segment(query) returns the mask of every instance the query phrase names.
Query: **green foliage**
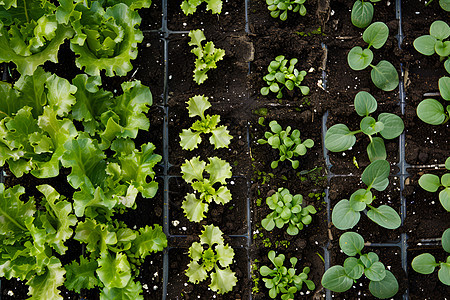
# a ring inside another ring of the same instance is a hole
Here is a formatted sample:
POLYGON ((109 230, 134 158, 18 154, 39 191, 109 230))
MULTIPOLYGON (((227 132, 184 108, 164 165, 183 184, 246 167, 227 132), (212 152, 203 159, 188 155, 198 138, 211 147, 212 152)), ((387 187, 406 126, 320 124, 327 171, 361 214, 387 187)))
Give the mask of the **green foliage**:
MULTIPOLYGON (((439 267, 438 277, 441 282, 446 285, 450 285, 450 254, 447 258, 445 262, 437 262, 434 256, 428 253, 424 253, 415 257, 412 262, 412 268, 417 272, 423 274, 430 274, 434 272, 436 267, 439 267)), ((443 232, 442 238, 442 246, 444 250, 448 253, 450 253, 450 227, 443 232)))
POLYGON ((306 16, 306 8, 304 4, 307 0, 266 0, 266 3, 270 12, 270 15, 274 18, 280 18, 280 20, 285 21, 288 15, 287 16, 288 11, 293 11, 291 12, 298 13, 302 16, 306 16))
POLYGON ((368 0, 366 1, 362 0, 358 0, 356 1, 355 1, 351 11, 351 20, 353 25, 359 28, 364 28, 368 26, 372 21, 374 13, 374 8, 372 3, 378 2, 382 0, 368 0))
POLYGON ((294 58, 288 61, 283 55, 281 55, 276 57, 274 61, 272 61, 268 67, 268 74, 263 77, 264 80, 268 86, 261 89, 261 94, 265 96, 269 94, 269 92, 277 93, 277 98, 279 99, 283 97, 282 90, 285 87, 291 91, 295 88, 293 87, 298 87, 303 95, 309 95, 309 87, 300 85, 307 73, 306 71, 298 71, 295 66, 299 59, 294 58), (289 62, 289 66, 287 66, 288 62, 289 62))
MULTIPOLYGON (((420 119, 426 123, 433 125, 438 125, 445 124, 450 118, 450 105, 447 105, 445 109, 443 105, 439 101, 434 99, 428 98, 421 101, 417 107, 417 114, 420 119)), ((439 79, 438 85, 440 92, 441 97, 446 101, 450 101, 450 77, 444 76, 439 79)))
POLYGON ((265 287, 269 289, 269 295, 272 299, 276 298, 280 294, 282 300, 293 299, 295 294, 302 289, 303 284, 304 282, 309 290, 315 290, 315 285, 313 281, 307 279, 310 271, 310 267, 304 267, 302 272, 298 275, 296 274, 297 270, 295 267, 298 261, 298 259, 294 257, 290 258, 291 267, 289 269, 284 266, 285 257, 282 253, 276 256, 276 252, 272 250, 268 252, 268 257, 275 267, 272 269, 267 266, 263 266, 259 269, 260 273, 263 277, 262 279, 265 283, 265 287))
MULTIPOLYGON (((445 188, 439 192, 439 199, 442 206, 450 213, 450 173, 445 173, 440 179, 438 175, 430 174, 426 174, 422 175, 419 179, 419 185, 425 190, 429 192, 437 192, 440 187, 445 188)), ((450 171, 450 156, 446 160, 445 165, 446 169, 450 171)))
POLYGON ((190 51, 197 56, 195 63, 194 75, 193 76, 195 82, 200 85, 205 81, 208 77, 206 73, 211 69, 217 68, 216 62, 222 60, 225 55, 225 51, 219 48, 215 48, 215 44, 211 41, 207 42, 203 47, 201 42, 207 40, 202 30, 192 30, 189 32, 189 36, 191 39, 188 45, 195 47, 190 51))
POLYGON ((259 139, 258 142, 260 144, 268 144, 274 149, 278 149, 280 158, 276 161, 272 161, 271 166, 273 169, 277 168, 280 161, 289 160, 293 168, 296 169, 299 167, 299 161, 294 159, 296 157, 305 155, 307 151, 307 148, 312 148, 314 145, 314 141, 310 139, 307 139, 302 142, 300 136, 300 132, 297 128, 291 132, 291 127, 289 126, 284 130, 281 129, 283 128, 274 120, 269 123, 269 125, 271 132, 267 131, 264 135, 265 139, 259 139))
POLYGON ((189 281, 195 284, 208 278, 208 274, 211 278, 211 282, 209 286, 212 290, 221 294, 229 292, 236 285, 237 279, 234 272, 230 269, 234 256, 234 251, 228 244, 224 244, 223 233, 219 228, 213 225, 203 225, 204 229, 200 237, 200 243, 194 242, 189 249, 189 257, 193 260, 188 264, 188 268, 186 271, 189 281))
POLYGON ((189 117, 200 117, 200 119, 193 123, 189 129, 183 129, 180 135, 180 144, 183 149, 188 150, 192 150, 198 147, 202 140, 201 134, 207 134, 211 133, 209 140, 212 145, 214 145, 215 149, 228 147, 230 141, 233 137, 229 133, 227 127, 223 125, 219 126, 218 125, 220 121, 220 115, 205 115, 206 110, 211 107, 208 97, 197 95, 187 100, 189 115, 189 117))
POLYGON ((354 70, 362 70, 370 66, 372 67, 371 78, 375 86, 385 91, 392 91, 398 86, 399 82, 398 74, 394 66, 389 62, 385 60, 381 60, 377 65, 372 65, 373 53, 370 47, 377 49, 381 48, 387 40, 389 33, 389 29, 386 24, 379 22, 375 22, 366 29, 363 34, 363 40, 369 45, 364 49, 358 46, 353 47, 348 54, 347 59, 349 66, 354 70))
POLYGON ((362 254, 361 251, 364 246, 364 240, 360 235, 354 232, 347 232, 342 234, 339 240, 340 247, 345 254, 349 256, 344 262, 343 266, 339 265, 333 266, 326 271, 323 276, 321 282, 324 287, 335 292, 343 292, 348 290, 363 274, 370 280, 369 289, 372 295, 380 299, 391 298, 398 292, 398 282, 392 273, 388 270, 386 270, 384 264, 380 262, 377 254, 373 252, 362 254), (358 258, 354 257, 358 254, 358 258))
POLYGON ((445 22, 440 20, 436 20, 431 24, 429 32, 431 34, 421 36, 415 39, 413 43, 414 46, 417 51, 424 55, 430 56, 436 53, 440 58, 441 61, 445 60, 446 68, 450 74, 449 68, 447 66, 450 62, 450 41, 446 40, 450 35, 450 26, 445 22))
POLYGON ((360 130, 354 131, 350 131, 346 125, 342 124, 335 124, 328 129, 325 138, 325 146, 329 151, 336 152, 346 151, 352 147, 356 141, 355 135, 362 132, 369 137, 370 142, 367 148, 367 153, 371 162, 381 159, 386 159, 386 151, 383 139, 379 137, 372 137, 379 133, 384 139, 393 139, 399 136, 404 131, 404 124, 401 118, 396 115, 389 113, 380 113, 377 120, 368 115, 375 112, 377 108, 377 102, 372 95, 364 91, 359 91, 355 97, 354 102, 355 109, 359 116, 365 117, 360 121, 360 130))
POLYGON ((188 161, 187 158, 185 162, 181 167, 182 177, 188 184, 189 182, 196 193, 188 193, 183 202, 182 207, 186 216, 190 221, 199 222, 205 218, 205 214, 209 209, 209 204, 213 201, 219 204, 227 204, 232 198, 230 191, 226 186, 226 180, 232 177, 231 166, 225 161, 216 157, 208 158, 210 164, 207 164, 199 159, 199 157, 195 157, 188 161), (210 175, 206 179, 203 174, 205 170, 210 175), (219 182, 221 187, 217 188, 213 187, 218 184, 219 182))
POLYGON ((332 211, 332 222, 338 229, 345 230, 353 228, 360 221, 360 213, 368 207, 367 217, 382 227, 390 229, 397 229, 401 224, 401 219, 397 212, 392 208, 386 205, 382 205, 378 207, 371 206, 372 202, 375 198, 370 190, 373 188, 379 191, 384 191, 390 182, 388 178, 390 171, 390 164, 385 160, 376 160, 369 165, 363 172, 361 179, 368 187, 365 189, 359 189, 351 195, 350 200, 344 199, 339 201, 334 207, 332 211))
POLYGON ((181 5, 181 8, 184 14, 187 15, 195 13, 197 9, 197 6, 201 5, 201 3, 206 2, 207 4, 206 10, 211 10, 212 15, 213 14, 220 14, 223 6, 222 0, 184 0, 181 5))
POLYGON ((288 227, 286 230, 289 235, 297 235, 304 227, 304 225, 308 225, 311 223, 312 219, 311 215, 316 213, 316 209, 311 205, 302 208, 303 196, 300 194, 294 195, 290 194, 289 190, 285 188, 280 188, 271 196, 266 198, 266 203, 272 211, 262 220, 261 224, 267 231, 271 231, 275 227, 282 228, 288 223, 288 227))

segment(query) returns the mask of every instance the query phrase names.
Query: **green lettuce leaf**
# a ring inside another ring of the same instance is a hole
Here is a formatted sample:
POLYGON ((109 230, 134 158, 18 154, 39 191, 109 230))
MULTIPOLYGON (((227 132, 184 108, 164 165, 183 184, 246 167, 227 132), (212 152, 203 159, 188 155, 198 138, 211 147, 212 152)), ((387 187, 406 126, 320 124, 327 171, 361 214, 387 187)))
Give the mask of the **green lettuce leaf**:
POLYGON ((126 287, 131 278, 131 270, 130 265, 127 259, 127 256, 121 253, 117 253, 115 257, 114 257, 108 253, 103 253, 98 261, 99 267, 96 272, 102 282, 106 288, 122 288, 126 287))
POLYGON ((91 289, 98 286, 99 282, 95 274, 98 265, 96 260, 89 260, 82 256, 80 256, 80 263, 74 261, 71 263, 64 266, 66 270, 66 280, 64 284, 67 289, 80 293, 81 289, 91 289))
POLYGON ((143 300, 142 291, 142 287, 140 283, 130 280, 127 285, 123 288, 110 288, 104 287, 100 294, 100 300, 114 300, 118 299, 125 300, 143 300))
POLYGON ((60 292, 57 288, 63 285, 64 281, 64 275, 66 272, 62 266, 60 260, 55 257, 51 257, 48 263, 45 274, 36 275, 27 282, 29 289, 28 295, 30 295, 29 300, 35 300, 50 299, 55 300, 60 299, 64 299, 60 294, 60 292))

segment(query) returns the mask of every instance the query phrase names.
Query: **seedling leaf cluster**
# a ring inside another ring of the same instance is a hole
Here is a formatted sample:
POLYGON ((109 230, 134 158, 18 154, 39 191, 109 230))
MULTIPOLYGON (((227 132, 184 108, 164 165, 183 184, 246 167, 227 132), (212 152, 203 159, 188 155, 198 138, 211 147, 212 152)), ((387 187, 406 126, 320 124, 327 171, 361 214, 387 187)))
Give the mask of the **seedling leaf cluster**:
POLYGON ((266 0, 266 4, 268 5, 268 10, 270 11, 270 15, 274 18, 279 18, 283 21, 287 20, 288 16, 288 11, 291 11, 295 13, 299 13, 301 16, 305 16, 307 12, 304 4, 307 0, 266 0))
MULTIPOLYGON (((419 185, 425 190, 429 192, 437 192, 442 186, 444 189, 439 192, 439 199, 442 206, 450 213, 450 173, 446 173, 440 177, 434 174, 423 174, 419 179, 419 185)), ((445 162, 445 168, 450 171, 450 157, 448 157, 445 162)))

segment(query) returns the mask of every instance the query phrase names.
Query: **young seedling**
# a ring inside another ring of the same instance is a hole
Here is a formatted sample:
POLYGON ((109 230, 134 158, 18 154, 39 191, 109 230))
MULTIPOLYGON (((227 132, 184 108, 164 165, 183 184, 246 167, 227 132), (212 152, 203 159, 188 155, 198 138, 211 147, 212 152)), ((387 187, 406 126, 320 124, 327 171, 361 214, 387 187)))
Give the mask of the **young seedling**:
POLYGON ((235 275, 235 272, 231 271, 230 266, 234 257, 234 251, 228 244, 224 244, 223 233, 219 228, 213 225, 203 225, 204 229, 200 237, 200 242, 194 242, 189 249, 189 256, 192 260, 188 265, 186 272, 189 281, 195 284, 208 278, 208 272, 212 280, 209 286, 213 291, 223 294, 229 292, 236 285, 237 279, 235 275))
POLYGON ((372 67, 371 76, 372 82, 379 88, 385 91, 392 91, 398 86, 399 82, 398 74, 394 66, 389 62, 385 60, 381 60, 377 65, 372 65, 373 53, 370 47, 377 49, 381 48, 387 40, 389 33, 387 25, 381 22, 375 22, 366 29, 363 34, 363 40, 369 45, 364 49, 358 46, 353 47, 348 54, 347 60, 350 67, 354 70, 361 70, 365 69, 369 66, 372 67))
POLYGON ((397 229, 401 224, 401 219, 397 212, 389 206, 385 205, 381 205, 378 207, 371 206, 372 202, 375 198, 372 194, 371 189, 373 188, 379 191, 384 191, 390 182, 388 178, 390 171, 390 164, 385 160, 377 160, 372 163, 363 171, 361 179, 363 183, 367 185, 367 189, 359 189, 351 195, 350 200, 344 199, 339 201, 334 207, 332 213, 332 221, 336 228, 343 230, 351 229, 360 221, 360 213, 368 207, 367 217, 382 227, 389 229, 397 229))
POLYGON ((270 15, 274 18, 280 18, 280 20, 284 21, 287 19, 287 15, 288 11, 293 11, 291 12, 297 13, 298 12, 301 16, 305 16, 307 11, 304 4, 307 0, 266 0, 266 4, 268 5, 268 10, 270 11, 270 15))
POLYGON ((226 179, 231 178, 232 174, 230 164, 223 160, 216 157, 208 158, 210 164, 207 164, 199 159, 199 157, 195 157, 190 160, 185 162, 181 167, 182 177, 185 181, 191 185, 195 192, 196 193, 188 193, 183 201, 182 206, 186 216, 191 222, 198 222, 205 218, 205 213, 208 212, 209 204, 213 201, 219 204, 226 204, 232 199, 231 194, 229 190, 226 186, 226 179), (205 170, 209 174, 209 178, 204 178, 203 174, 205 170), (215 188, 214 185, 219 183, 221 184, 219 188, 215 188))
POLYGON ((180 144, 183 150, 192 150, 198 147, 202 140, 201 134, 207 134, 211 133, 209 140, 215 149, 220 148, 226 148, 230 143, 230 141, 233 137, 229 133, 225 125, 218 126, 220 119, 220 115, 205 115, 206 110, 211 107, 208 97, 197 95, 187 100, 189 115, 189 117, 195 117, 199 115, 200 119, 193 123, 189 129, 183 129, 180 135, 180 144))
MULTIPOLYGON (((412 262, 412 268, 417 272, 423 274, 430 274, 434 272, 436 267, 439 267, 438 277, 441 282, 446 285, 450 285, 450 255, 447 258, 445 262, 441 262, 437 263, 435 257, 428 253, 424 253, 415 257, 412 262)), ((445 251, 450 254, 450 228, 449 228, 444 231, 442 238, 442 246, 445 251)))
POLYGON ((306 71, 298 71, 295 67, 295 65, 298 61, 298 59, 294 58, 289 61, 289 66, 287 66, 288 60, 282 55, 276 57, 274 61, 272 61, 268 67, 269 74, 265 75, 263 78, 266 82, 268 86, 261 89, 261 94, 265 96, 269 94, 270 91, 277 94, 277 98, 279 99, 283 97, 282 90, 285 87, 291 91, 296 87, 298 87, 303 95, 308 95, 310 90, 307 86, 300 85, 307 73, 306 71))
MULTIPOLYGON (((450 0, 439 0, 439 4, 442 9, 446 11, 450 11, 450 0)), ((433 2, 433 0, 428 1, 425 5, 426 6, 427 6, 433 2)))
POLYGON ((291 132, 291 127, 289 126, 283 131, 282 128, 275 120, 269 123, 269 125, 271 132, 267 131, 264 135, 265 139, 259 139, 258 142, 260 144, 268 144, 274 149, 278 149, 280 158, 276 161, 272 161, 271 166, 273 169, 277 168, 280 161, 290 160, 293 168, 297 169, 299 165, 299 161, 292 158, 305 155, 307 151, 307 148, 310 148, 314 146, 314 141, 310 139, 307 139, 302 142, 300 136, 300 132, 297 128, 291 132))
POLYGON ((185 15, 187 15, 192 14, 196 12, 197 8, 202 2, 206 2, 207 4, 206 10, 211 10, 212 14, 220 14, 223 6, 222 0, 184 0, 181 5, 181 8, 185 15))
POLYGON ((297 235, 304 227, 304 225, 308 225, 311 223, 312 219, 311 215, 316 213, 316 209, 311 205, 302 208, 303 196, 299 194, 293 196, 287 188, 280 188, 271 196, 266 198, 266 203, 273 212, 269 213, 261 222, 262 226, 268 231, 272 231, 274 227, 281 228, 288 224, 287 233, 290 235, 297 235))
MULTIPOLYGON (((445 187, 439 194, 439 199, 441 204, 446 210, 450 212, 450 173, 445 173, 440 179, 438 175, 430 174, 425 174, 420 177, 419 181, 419 185, 425 190, 429 192, 435 192, 441 187, 445 187)), ((448 157, 445 162, 445 168, 450 171, 450 157, 448 157)))
POLYGON ((364 240, 361 235, 354 232, 347 232, 342 234, 339 240, 340 247, 345 254, 349 256, 344 262, 343 266, 339 265, 332 266, 324 274, 321 282, 324 287, 335 292, 344 292, 350 289, 355 282, 364 274, 366 278, 370 280, 369 289, 372 295, 380 299, 392 298, 398 291, 398 283, 395 277, 390 271, 385 268, 384 264, 380 262, 377 254, 373 252, 362 254, 361 251, 364 247, 364 240), (358 258, 354 257, 358 254, 358 258))
POLYGON ((429 32, 429 35, 424 35, 419 37, 414 40, 413 44, 416 50, 422 54, 428 56, 430 56, 436 53, 440 56, 440 60, 443 61, 445 60, 444 66, 448 73, 450 73, 450 41, 444 41, 450 37, 450 26, 446 22, 439 20, 432 22, 429 32))
POLYGON ((190 51, 198 57, 195 61, 194 80, 199 85, 203 83, 208 77, 206 74, 208 70, 217 68, 216 62, 222 60, 225 55, 225 51, 222 49, 216 48, 212 41, 207 42, 204 47, 201 42, 206 40, 206 39, 202 30, 193 30, 189 32, 189 36, 192 40, 187 44, 190 46, 196 46, 190 51))
POLYGON ((351 20, 353 25, 359 28, 364 28, 368 26, 372 21, 374 13, 374 8, 372 3, 378 2, 382 0, 358 0, 354 2, 351 13, 351 20))
MULTIPOLYGON (((450 118, 450 105, 447 105, 445 109, 443 105, 439 101, 434 99, 428 98, 420 102, 417 108, 417 114, 420 119, 426 123, 433 125, 440 125, 446 123, 450 118)), ((445 76, 440 78, 438 84, 440 92, 441 97, 446 101, 450 101, 450 77, 445 76)))
POLYGON ((377 101, 370 93, 363 91, 359 91, 355 97, 354 102, 355 109, 358 115, 364 117, 360 123, 360 130, 352 131, 344 124, 335 124, 328 129, 325 138, 325 147, 330 151, 335 152, 339 152, 348 150, 356 143, 356 139, 355 135, 362 132, 368 136, 370 141, 366 151, 371 162, 380 159, 386 159, 386 151, 383 138, 373 136, 379 133, 384 139, 393 139, 399 136, 404 131, 404 123, 400 117, 391 113, 380 113, 377 120, 369 115, 377 110, 377 101))
POLYGON ((289 269, 283 265, 286 257, 282 254, 276 255, 275 251, 272 250, 268 252, 268 257, 275 267, 272 269, 267 266, 261 266, 260 273, 263 277, 262 279, 265 283, 265 285, 269 290, 269 295, 272 299, 276 298, 281 293, 281 299, 285 300, 290 299, 294 299, 294 294, 301 290, 303 286, 304 282, 310 291, 315 290, 315 285, 313 281, 307 279, 310 271, 310 267, 304 267, 302 272, 298 275, 296 274, 297 270, 295 267, 298 261, 298 259, 294 257, 290 258, 291 267, 289 269))

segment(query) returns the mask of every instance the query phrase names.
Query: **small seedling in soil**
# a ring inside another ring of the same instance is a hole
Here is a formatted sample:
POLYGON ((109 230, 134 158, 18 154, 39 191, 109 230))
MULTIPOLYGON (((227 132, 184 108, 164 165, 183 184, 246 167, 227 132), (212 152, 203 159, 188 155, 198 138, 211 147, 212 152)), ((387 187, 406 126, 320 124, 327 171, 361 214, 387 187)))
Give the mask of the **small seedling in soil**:
POLYGON ((220 14, 223 6, 222 0, 184 0, 181 5, 181 8, 183 12, 186 16, 195 13, 197 9, 197 6, 201 5, 202 2, 206 2, 207 4, 206 10, 211 10, 212 14, 220 14))
POLYGON ((205 36, 202 30, 193 30, 189 32, 189 36, 191 39, 188 45, 191 46, 196 46, 190 51, 198 57, 195 61, 195 66, 194 73, 193 77, 195 82, 200 85, 209 77, 205 74, 211 69, 216 69, 217 67, 216 63, 221 60, 222 60, 225 55, 225 51, 222 49, 216 48, 212 41, 207 42, 204 47, 201 42, 206 40, 205 36))
POLYGON ((357 114, 364 117, 360 123, 360 130, 352 131, 344 124, 336 124, 328 129, 325 138, 325 146, 329 151, 336 152, 346 151, 352 147, 356 141, 355 135, 362 132, 368 136, 370 140, 367 150, 368 157, 371 162, 381 159, 386 159, 387 155, 383 139, 380 137, 372 137, 379 133, 384 139, 393 139, 399 136, 404 131, 404 123, 400 117, 391 113, 382 113, 378 115, 378 120, 368 115, 375 112, 377 108, 377 101, 370 93, 363 91, 359 91, 355 97, 354 104, 357 114))
MULTIPOLYGON (((439 268, 438 277, 441 282, 446 285, 450 285, 450 255, 447 258, 445 262, 437 262, 434 256, 428 253, 424 253, 415 257, 412 262, 412 268, 417 272, 423 274, 430 274, 434 272, 437 266, 439 268)), ((444 231, 442 238, 442 246, 445 251, 450 254, 450 228, 449 228, 444 231)))
POLYGON ((290 160, 293 168, 296 169, 299 167, 299 161, 292 159, 296 157, 305 155, 307 151, 307 148, 310 148, 314 146, 314 141, 310 139, 307 139, 302 142, 300 138, 300 132, 297 128, 291 132, 291 127, 289 126, 284 130, 281 129, 283 128, 274 120, 269 123, 269 126, 272 132, 265 132, 264 139, 259 139, 258 142, 260 144, 269 144, 274 149, 278 149, 280 158, 276 161, 272 161, 271 166, 273 169, 277 168, 280 161, 290 160))
POLYGON ((199 222, 205 218, 205 213, 208 212, 209 204, 213 201, 219 204, 227 204, 232 198, 230 191, 226 186, 226 180, 232 177, 231 166, 225 161, 216 157, 208 158, 210 164, 207 164, 199 159, 199 157, 195 157, 190 160, 185 162, 181 167, 182 177, 185 181, 191 185, 195 192, 187 194, 182 204, 182 207, 187 218, 193 222, 199 222), (203 174, 205 170, 210 175, 206 179, 203 174), (220 187, 216 187, 220 182, 220 187))
MULTIPOLYGON (((450 11, 450 0, 439 0, 439 4, 442 9, 446 11, 450 11)), ((426 6, 428 6, 431 2, 432 4, 433 0, 428 1, 425 5, 426 6)))
MULTIPOLYGON (((450 118, 450 105, 447 105, 445 109, 443 105, 439 101, 434 99, 428 98, 420 102, 417 108, 417 114, 420 119, 424 122, 433 125, 438 125, 445 124, 450 118)), ((438 84, 441 97, 446 101, 450 101, 450 77, 445 76, 440 78, 438 84)))
POLYGON ((347 59, 350 68, 357 71, 365 69, 369 66, 372 67, 371 76, 372 82, 379 88, 385 91, 392 91, 398 86, 399 82, 398 74, 394 66, 389 62, 385 60, 381 60, 377 65, 372 65, 373 53, 370 47, 377 49, 379 49, 386 43, 389 33, 389 29, 386 24, 379 22, 375 22, 366 29, 363 34, 363 40, 369 45, 364 49, 359 46, 353 47, 348 54, 347 59))
POLYGON ((359 28, 364 28, 368 26, 372 21, 374 13, 374 8, 372 3, 378 2, 382 0, 358 0, 354 2, 351 13, 351 21, 353 25, 359 28))
POLYGON ((450 73, 450 41, 444 41, 450 37, 450 26, 446 22, 439 20, 432 22, 429 30, 430 34, 421 36, 415 39, 413 43, 414 46, 417 51, 424 55, 430 56, 436 53, 440 56, 440 60, 443 61, 445 60, 444 66, 448 73, 450 73))
POLYGON ((297 235, 304 227, 304 225, 309 225, 312 221, 312 217, 311 215, 316 213, 316 209, 311 205, 302 208, 303 198, 301 194, 292 195, 288 189, 284 188, 280 188, 271 196, 266 198, 266 203, 272 211, 262 220, 261 224, 267 231, 271 231, 274 227, 281 228, 288 224, 286 231, 289 235, 297 235))
POLYGON ((307 287, 311 291, 315 289, 314 281, 308 280, 308 274, 310 271, 310 267, 305 267, 300 274, 296 274, 297 270, 295 267, 298 261, 298 259, 294 257, 290 258, 291 268, 284 267, 285 255, 280 254, 277 257, 275 251, 272 250, 268 252, 268 257, 275 267, 272 269, 267 266, 261 266, 260 273, 263 277, 262 279, 265 283, 265 287, 269 289, 269 295, 272 299, 276 298, 280 294, 282 300, 293 299, 295 294, 302 289, 304 282, 307 287))
POLYGON ((298 12, 301 16, 305 16, 307 11, 304 4, 307 0, 266 0, 266 4, 268 5, 268 10, 270 11, 270 15, 274 18, 280 18, 280 20, 284 21, 287 19, 288 15, 287 16, 288 11, 293 11, 291 12, 297 13, 298 12))
MULTIPOLYGON (((425 174, 420 177, 419 181, 419 185, 425 190, 429 192, 435 192, 441 187, 445 187, 439 194, 439 199, 441 204, 446 210, 450 212, 450 173, 445 173, 440 179, 438 175, 430 174, 425 174)), ((450 157, 448 157, 445 162, 445 168, 450 171, 450 157)))
POLYGON ((272 61, 268 67, 269 74, 265 75, 263 78, 266 82, 268 86, 261 88, 261 94, 265 96, 269 94, 269 92, 277 93, 277 98, 279 99, 283 97, 282 90, 285 86, 288 90, 292 91, 294 87, 298 87, 303 95, 308 95, 310 90, 309 87, 301 85, 302 82, 307 73, 306 71, 298 71, 295 66, 299 59, 294 58, 288 61, 283 55, 281 55, 276 57, 274 61, 272 61), (288 62, 289 62, 289 66, 287 66, 288 62))
POLYGON ((219 228, 213 225, 204 225, 204 229, 200 236, 200 242, 194 242, 189 249, 189 256, 192 260, 188 265, 186 272, 189 281, 195 284, 208 278, 208 273, 211 278, 211 282, 209 286, 212 290, 221 294, 229 292, 236 285, 237 279, 235 273, 230 269, 234 256, 234 251, 228 244, 224 244, 223 233, 219 228))
POLYGON ((340 247, 345 254, 349 256, 344 262, 343 266, 339 265, 332 266, 324 274, 321 282, 324 287, 335 292, 344 292, 350 289, 356 280, 360 279, 363 274, 370 280, 369 289, 373 296, 382 299, 393 297, 398 291, 399 286, 395 277, 390 271, 385 268, 384 264, 380 262, 377 254, 373 252, 362 254, 361 251, 364 247, 364 240, 361 235, 354 232, 347 232, 342 234, 339 240, 340 247), (354 257, 358 254, 359 258, 354 257))
POLYGON ((367 217, 382 227, 389 229, 397 229, 401 224, 401 219, 397 212, 392 208, 390 206, 384 205, 377 207, 372 206, 371 203, 375 198, 370 190, 373 188, 379 191, 384 191, 390 182, 388 178, 390 171, 390 164, 385 160, 377 160, 372 163, 363 171, 361 179, 368 187, 365 189, 359 189, 351 195, 350 200, 344 199, 339 201, 334 207, 332 213, 332 221, 336 228, 343 230, 351 229, 360 221, 360 213, 368 207, 367 217))
POLYGON ((230 141, 233 137, 229 133, 225 125, 218 126, 220 119, 220 115, 205 115, 206 110, 211 107, 208 97, 197 95, 187 100, 189 115, 189 117, 195 117, 199 115, 200 119, 193 123, 189 129, 183 129, 180 135, 180 144, 183 150, 193 150, 202 142, 201 134, 207 134, 211 133, 210 142, 214 147, 215 149, 228 147, 230 141))

